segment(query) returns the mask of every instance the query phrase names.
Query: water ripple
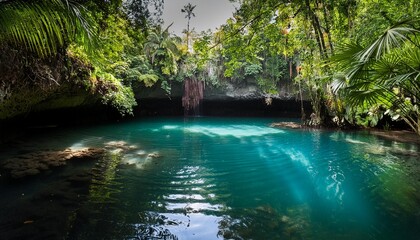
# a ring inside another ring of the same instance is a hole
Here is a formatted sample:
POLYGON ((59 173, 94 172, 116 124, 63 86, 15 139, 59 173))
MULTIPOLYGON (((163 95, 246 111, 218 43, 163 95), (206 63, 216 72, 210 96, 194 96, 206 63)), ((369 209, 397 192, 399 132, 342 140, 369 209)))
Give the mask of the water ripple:
MULTIPOLYGON (((267 127, 269 120, 259 119, 201 119, 151 119, 70 131, 38 141, 39 146, 56 138, 57 145, 76 148, 93 146, 104 147, 108 154, 99 161, 92 172, 93 178, 86 191, 87 195, 79 210, 61 218, 71 221, 70 239, 223 239, 415 239, 420 233, 416 225, 420 218, 418 171, 418 147, 379 140, 369 135, 357 133, 332 132, 316 130, 282 130, 267 127), (408 168, 405 162, 412 164, 408 168)), ((3 200, 4 206, 13 206, 13 202, 25 190, 35 193, 40 181, 33 181, 25 188, 18 185, 2 189, 3 200)), ((16 225, 10 224, 0 224, 2 233, 16 225)), ((41 180, 45 186, 50 179, 46 178, 41 180)), ((0 216, 3 220, 9 216, 0 216)), ((66 185, 70 190, 73 186, 66 185)))

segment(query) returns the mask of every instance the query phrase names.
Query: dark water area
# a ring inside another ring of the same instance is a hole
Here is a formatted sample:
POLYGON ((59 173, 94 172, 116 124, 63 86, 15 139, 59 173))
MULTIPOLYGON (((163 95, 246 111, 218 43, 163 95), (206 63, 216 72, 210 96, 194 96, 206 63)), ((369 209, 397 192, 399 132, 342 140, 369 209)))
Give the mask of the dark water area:
MULTIPOLYGON (((199 111, 195 115, 211 116, 247 117, 272 117, 295 118, 301 118, 301 102, 293 99, 289 100, 273 99, 270 105, 267 105, 264 98, 257 98, 255 99, 204 99, 199 107, 199 111)), ((139 106, 135 108, 135 116, 180 116, 184 115, 184 111, 181 98, 166 99, 139 99, 139 106)), ((311 106, 309 101, 304 101, 304 108, 308 117, 310 114, 311 106)))
POLYGON ((168 118, 156 117, 118 123, 51 129, 22 137, 0 145, 0 168, 11 159, 39 156, 38 152, 47 151, 77 150, 89 148, 103 149, 104 154, 96 160, 81 159, 68 161, 65 165, 47 169, 39 174, 13 180, 4 169, 0 171, 0 205, 0 239, 253 239, 417 239, 420 234, 420 182, 419 145, 390 141, 362 132, 282 129, 272 128, 268 124, 280 120, 272 118, 219 118, 213 117, 191 118, 168 118))

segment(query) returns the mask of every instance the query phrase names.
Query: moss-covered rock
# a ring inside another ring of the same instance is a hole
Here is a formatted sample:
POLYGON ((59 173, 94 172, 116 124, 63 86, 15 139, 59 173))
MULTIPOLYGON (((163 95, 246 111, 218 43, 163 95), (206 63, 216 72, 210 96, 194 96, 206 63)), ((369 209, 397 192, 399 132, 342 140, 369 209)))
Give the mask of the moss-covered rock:
POLYGON ((18 116, 27 114, 31 112, 38 112, 50 110, 75 107, 95 104, 98 99, 82 89, 81 89, 67 84, 56 89, 48 91, 43 91, 40 89, 35 87, 33 88, 21 89, 13 94, 8 98, 0 102, 0 120, 9 119, 18 116))
POLYGON ((91 73, 91 66, 72 56, 65 52, 58 53, 57 55, 42 59, 17 49, 12 49, 6 46, 0 46, 0 84, 0 120, 11 119, 15 117, 25 115, 31 112, 72 107, 94 103, 98 97, 93 94, 85 86, 85 82, 89 81, 89 77, 91 73))

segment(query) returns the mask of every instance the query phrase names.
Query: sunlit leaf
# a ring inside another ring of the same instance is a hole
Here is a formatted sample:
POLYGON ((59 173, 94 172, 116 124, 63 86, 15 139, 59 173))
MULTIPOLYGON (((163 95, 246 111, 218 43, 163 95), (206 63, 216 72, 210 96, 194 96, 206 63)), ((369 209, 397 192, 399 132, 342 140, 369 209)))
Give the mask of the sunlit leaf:
POLYGON ((41 57, 56 53, 67 41, 79 41, 89 48, 93 35, 91 23, 85 18, 82 12, 83 7, 73 2, 65 0, 41 0, 37 1, 33 0, 29 1, 18 0, 10 1, 0 2, 0 41, 9 43, 18 47, 23 47, 30 51, 37 53, 41 57))

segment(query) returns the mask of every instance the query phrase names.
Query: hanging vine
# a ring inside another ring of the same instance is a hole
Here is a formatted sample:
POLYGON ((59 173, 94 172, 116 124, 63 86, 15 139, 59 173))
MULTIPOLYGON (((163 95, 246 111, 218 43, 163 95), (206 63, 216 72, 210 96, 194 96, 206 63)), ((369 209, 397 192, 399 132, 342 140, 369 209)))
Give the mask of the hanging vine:
POLYGON ((187 115, 192 112, 194 115, 198 114, 198 111, 200 103, 204 96, 204 90, 205 86, 204 81, 199 80, 191 78, 187 78, 184 82, 184 93, 182 99, 182 105, 184 108, 184 114, 187 115))

